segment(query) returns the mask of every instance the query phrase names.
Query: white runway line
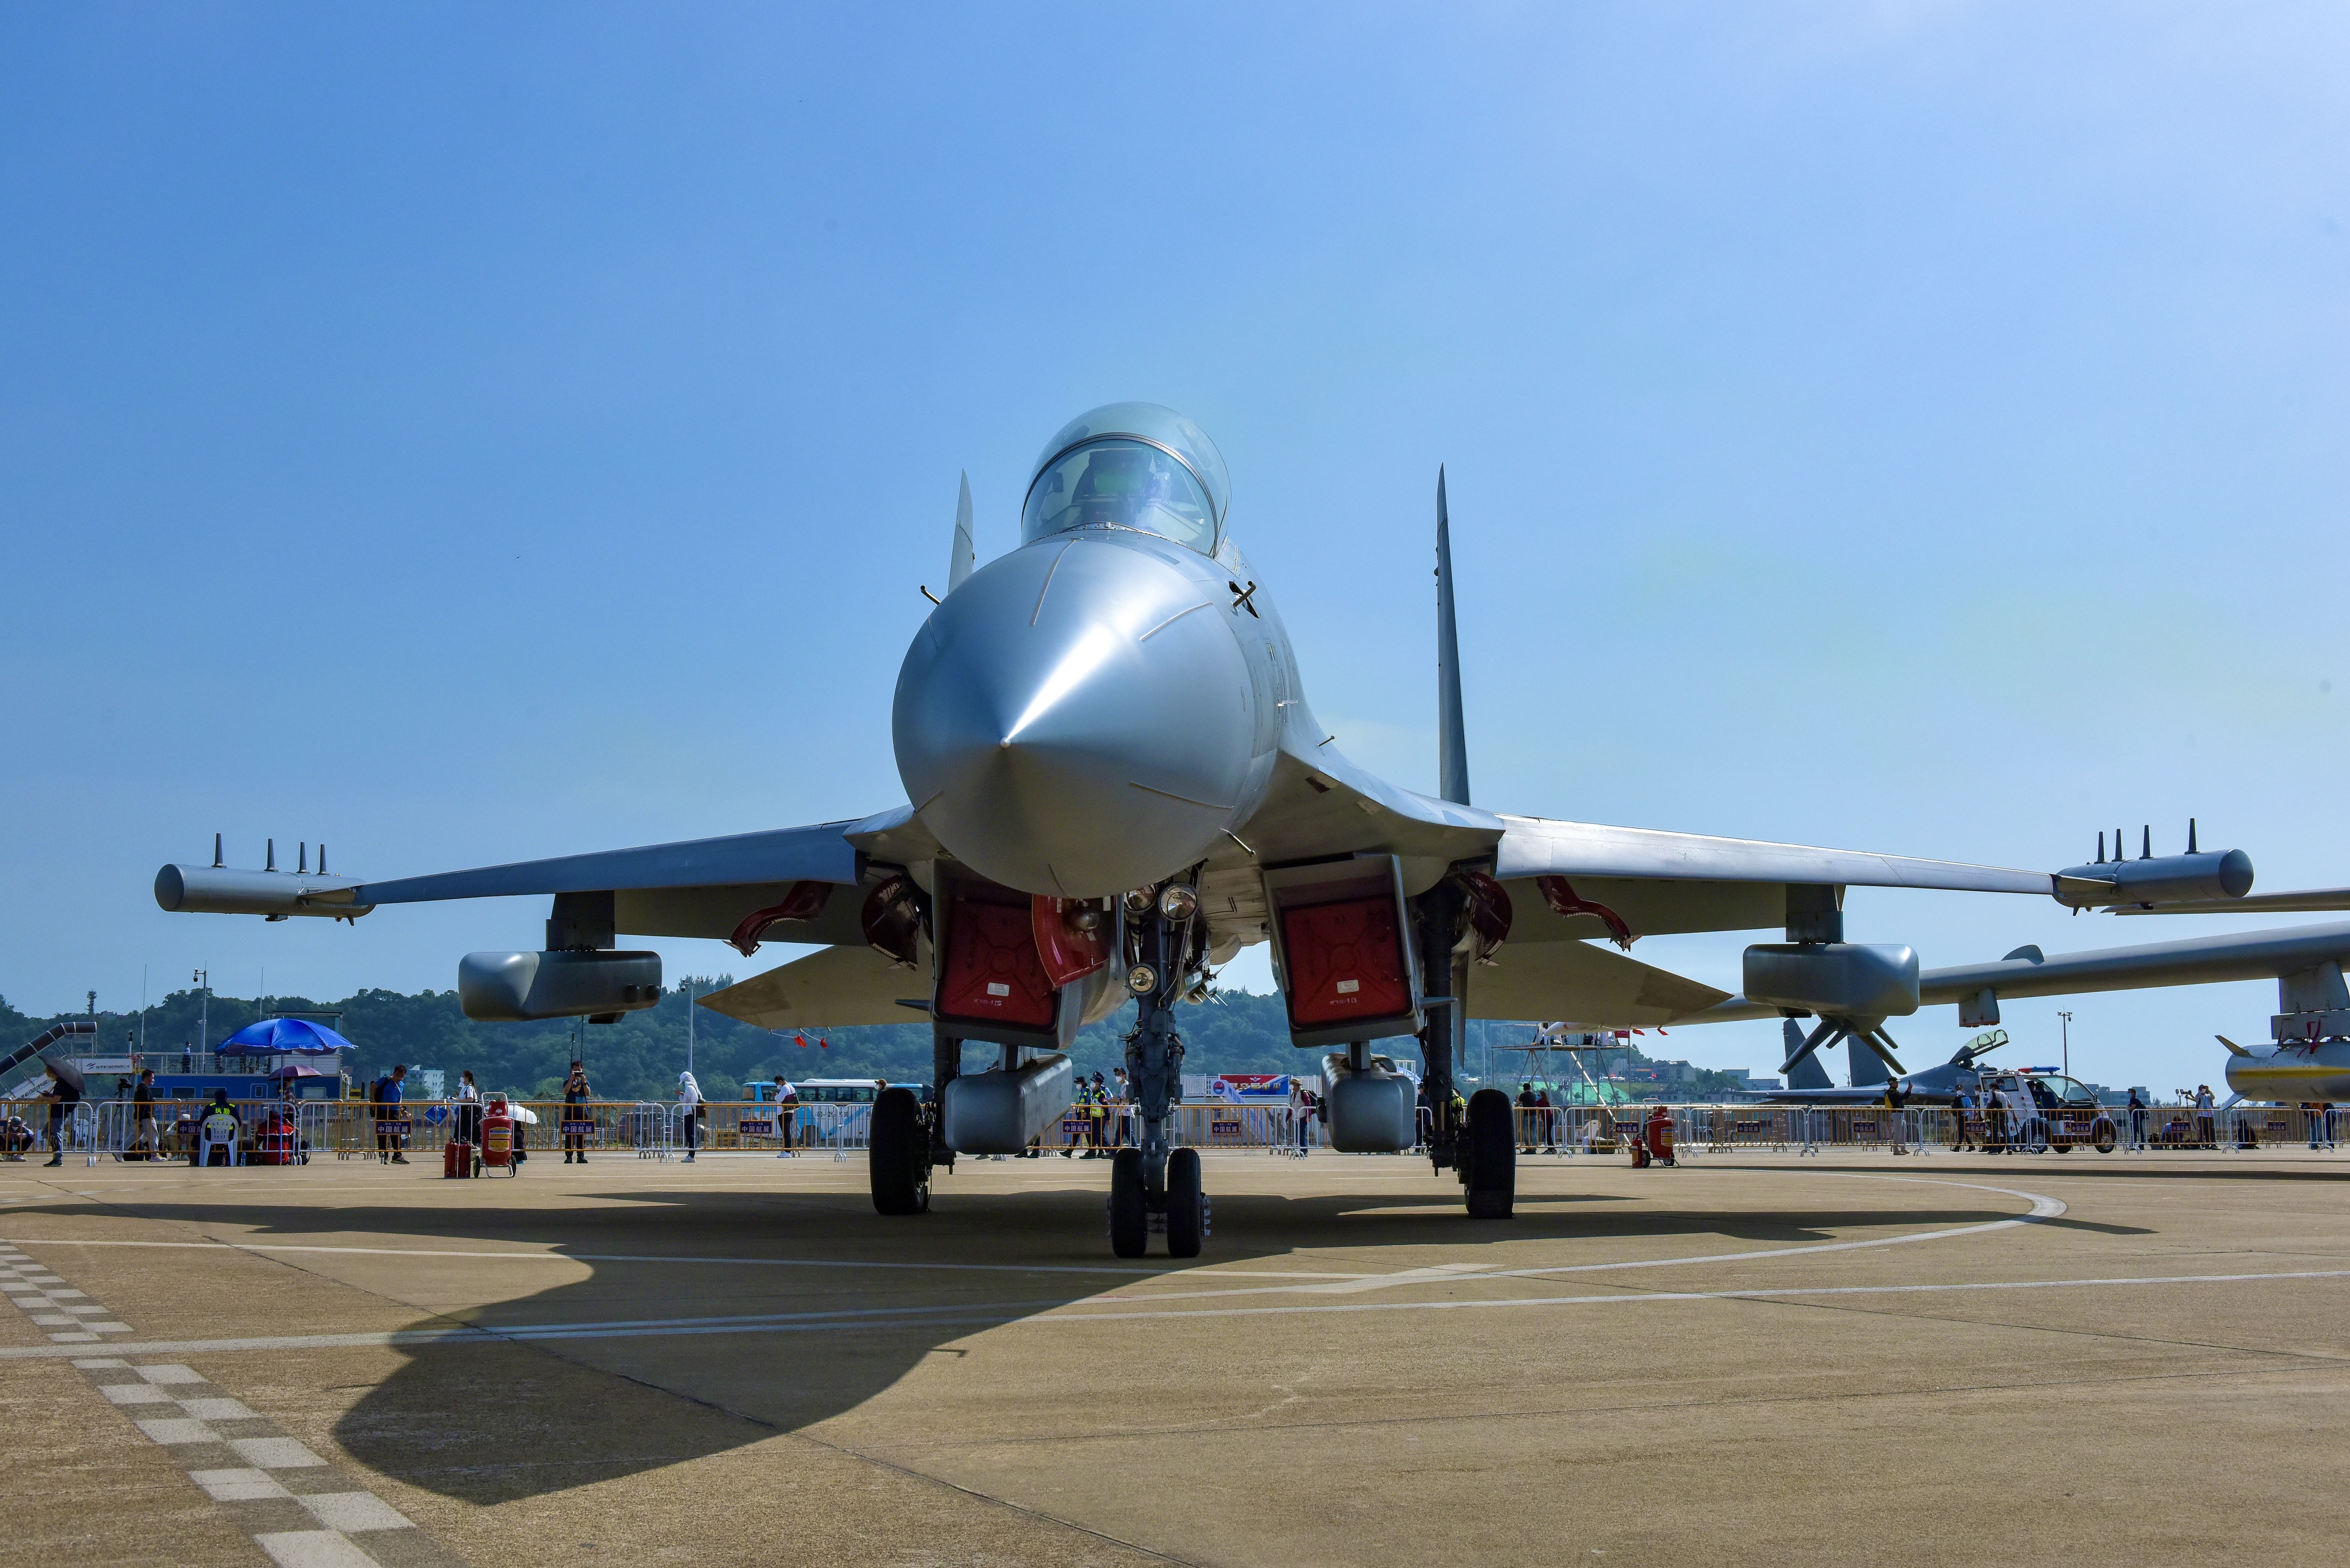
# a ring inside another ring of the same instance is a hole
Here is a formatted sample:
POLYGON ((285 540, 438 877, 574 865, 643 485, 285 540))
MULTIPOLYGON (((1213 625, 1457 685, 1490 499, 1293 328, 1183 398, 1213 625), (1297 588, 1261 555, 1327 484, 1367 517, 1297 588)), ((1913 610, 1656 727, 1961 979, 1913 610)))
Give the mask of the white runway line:
MULTIPOLYGON (((588 1322, 490 1329, 412 1330, 128 1344, 109 1347, 125 1354, 192 1355, 336 1348, 521 1344, 588 1339, 888 1330, 951 1327, 1039 1326, 1138 1320, 1551 1308, 2119 1287, 2141 1288, 2189 1284, 2350 1279, 2350 1269, 2170 1276, 2139 1276, 1853 1286, 1815 1285, 1704 1292, 1621 1293, 1534 1298, 1493 1298, 1400 1303, 1353 1303, 1145 1311, 1057 1310, 1027 1314, 977 1312, 966 1307, 900 1310, 893 1315, 768 1320, 719 1319, 631 1320, 626 1327, 588 1322)), ((78 1354, 70 1347, 0 1347, 0 1360, 51 1359, 78 1354)))
POLYGON ((481 1262, 628 1262, 852 1270, 1109 1275, 1130 1279, 1208 1273, 1241 1277, 1348 1280, 1380 1277, 1353 1272, 1132 1267, 1100 1265, 994 1264, 921 1262, 662 1254, 604 1254, 540 1251, 509 1251, 229 1241, 178 1241, 37 1237, 22 1239, 16 1245, 277 1252, 461 1259, 481 1262))

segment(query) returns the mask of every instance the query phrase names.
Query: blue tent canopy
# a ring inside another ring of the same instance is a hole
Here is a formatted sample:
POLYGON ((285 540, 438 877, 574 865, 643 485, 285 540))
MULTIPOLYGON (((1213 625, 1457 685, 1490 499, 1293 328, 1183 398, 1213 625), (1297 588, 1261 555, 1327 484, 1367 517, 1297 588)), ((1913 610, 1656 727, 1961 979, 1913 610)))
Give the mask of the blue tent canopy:
POLYGON ((354 1048, 349 1041, 330 1028, 298 1018, 274 1018, 262 1020, 238 1031, 217 1048, 216 1054, 324 1054, 354 1048))

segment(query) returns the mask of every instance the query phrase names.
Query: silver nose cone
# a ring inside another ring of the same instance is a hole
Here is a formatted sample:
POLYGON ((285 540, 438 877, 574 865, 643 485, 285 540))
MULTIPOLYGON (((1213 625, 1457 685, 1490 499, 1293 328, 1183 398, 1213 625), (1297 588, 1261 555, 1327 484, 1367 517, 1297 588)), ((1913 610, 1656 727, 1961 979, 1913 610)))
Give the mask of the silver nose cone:
POLYGON ((892 713, 896 756, 909 796, 924 823, 955 857, 989 879, 1031 893, 1078 898, 1110 895, 1175 874, 1219 843, 1251 784, 1258 727, 1250 673, 1228 625, 1224 597, 1149 549, 1114 540, 1059 537, 1024 547, 977 572, 934 611, 902 665, 892 713))

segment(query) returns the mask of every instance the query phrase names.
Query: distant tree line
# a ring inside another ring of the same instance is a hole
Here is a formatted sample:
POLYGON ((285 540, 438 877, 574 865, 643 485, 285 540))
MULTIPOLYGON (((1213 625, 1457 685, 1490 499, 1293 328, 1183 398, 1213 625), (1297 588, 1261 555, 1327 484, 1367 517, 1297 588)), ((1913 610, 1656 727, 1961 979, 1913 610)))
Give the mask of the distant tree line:
MULTIPOLYGON (((201 1049, 273 1012, 333 1012, 357 1050, 346 1065, 357 1082, 369 1082, 396 1063, 445 1071, 451 1083, 467 1068, 483 1086, 536 1098, 556 1096, 574 1055, 580 1057, 600 1098, 670 1099, 688 1058, 688 1000, 733 982, 724 975, 690 978, 664 994, 658 1005, 604 1026, 566 1020, 527 1023, 483 1023, 465 1019, 454 990, 409 994, 372 988, 333 1002, 288 995, 255 999, 212 995, 207 1028, 199 1029, 204 999, 195 990, 174 992, 143 1012, 145 1050, 201 1049)), ((910 1012, 906 1023, 801 1032, 767 1032, 697 1007, 691 1024, 692 1069, 705 1096, 738 1098, 746 1081, 784 1077, 881 1077, 902 1082, 927 1082, 931 1069, 931 1026, 910 1012)), ((1318 1073, 1321 1054, 1291 1046, 1280 997, 1230 991, 1216 1001, 1180 1008, 1178 1023, 1186 1048, 1187 1073, 1318 1073)), ((1081 1074, 1107 1073, 1124 1061, 1123 1035, 1133 1026, 1132 1008, 1082 1031, 1073 1054, 1081 1074)), ((95 1054, 117 1054, 135 1044, 143 1024, 140 1013, 99 1012, 95 1054)), ((86 1015, 28 1018, 0 999, 0 1048, 12 1048, 53 1024, 86 1015)), ((1523 1042, 1532 1024, 1471 1023, 1471 1058, 1489 1030, 1494 1044, 1523 1042)), ((1735 1085, 1731 1075, 1705 1073, 1679 1093, 1710 1095, 1735 1085)), ((1376 1047, 1417 1063, 1417 1042, 1406 1037, 1376 1047)), ((994 1046, 967 1045, 965 1062, 974 1070, 993 1059, 994 1046)), ((1636 1068, 1647 1059, 1629 1048, 1626 1064, 1636 1068)), ((1496 1080, 1515 1070, 1496 1061, 1496 1080)))

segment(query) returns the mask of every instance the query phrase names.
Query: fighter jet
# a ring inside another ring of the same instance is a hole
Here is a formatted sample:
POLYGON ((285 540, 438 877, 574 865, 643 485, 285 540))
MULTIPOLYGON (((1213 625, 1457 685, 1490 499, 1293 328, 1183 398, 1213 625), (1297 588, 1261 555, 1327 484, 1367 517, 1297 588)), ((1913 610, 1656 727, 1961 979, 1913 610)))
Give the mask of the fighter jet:
POLYGON ((1814 1052, 1802 1052, 1806 1032, 1792 1018, 1783 1025, 1790 1054, 1797 1059, 1784 1089, 1752 1092, 1749 1096, 1754 1103, 1777 1106, 1794 1105, 1825 1107, 1883 1105, 1888 1088, 1898 1085, 1906 1101, 1922 1105, 1953 1104, 1959 1090, 1977 1087, 1977 1062, 2009 1041, 2003 1028, 1982 1032, 1960 1046, 1948 1062, 1910 1074, 1895 1075, 1885 1069, 1882 1061, 1859 1044, 1853 1044, 1853 1081, 1849 1086, 1832 1085, 1814 1052))
POLYGON ((475 1019, 615 1018, 660 996, 659 957, 618 947, 620 933, 726 939, 747 956, 770 939, 823 950, 703 1000, 705 1006, 771 1028, 931 1020, 936 1102, 894 1088, 875 1104, 868 1168, 877 1210, 918 1214, 958 1153, 1014 1152, 1069 1101, 1067 1046, 1079 1025, 1135 1003, 1127 1050, 1142 1142, 1114 1159, 1108 1211, 1113 1251, 1139 1256, 1156 1231, 1172 1256, 1196 1256, 1208 1229, 1198 1154, 1172 1144, 1183 1047, 1178 1008, 1246 944, 1269 941, 1294 1044, 1325 1052, 1330 1140, 1341 1149, 1407 1149, 1417 1140, 1412 1085, 1370 1055, 1369 1040, 1417 1033, 1437 1124, 1429 1141, 1435 1169, 1457 1174, 1472 1217, 1513 1212, 1514 1146, 1508 1096, 1482 1089, 1456 1116, 1451 1094, 1466 1019, 1572 1017, 1597 1025, 1648 1026, 1705 1012, 1724 993, 1599 946, 1659 933, 1778 928, 1785 940, 1746 950, 1744 997, 1774 1012, 1878 1019, 1916 1011, 1919 973, 1912 949, 1845 941, 1845 888, 1878 886, 2028 895, 2082 908, 2241 898, 2253 877, 2243 852, 2197 853, 2037 871, 1497 813, 1471 803, 1444 471, 1435 483, 1439 787, 1425 794, 1375 777, 1347 758, 1314 711, 1271 591, 1239 548, 1227 465, 1204 431, 1173 410, 1133 401, 1091 410, 1053 434, 1030 472, 1016 549, 978 567, 961 521, 943 595, 911 640, 891 696, 895 755, 907 800, 859 819, 387 880, 330 876, 303 850, 296 872, 208 867, 166 866, 154 888, 164 909, 356 919, 384 904, 526 894, 553 896, 544 951, 468 955, 458 974, 465 1010, 475 1019), (999 1048, 987 1071, 966 1071, 966 1044, 999 1048))

